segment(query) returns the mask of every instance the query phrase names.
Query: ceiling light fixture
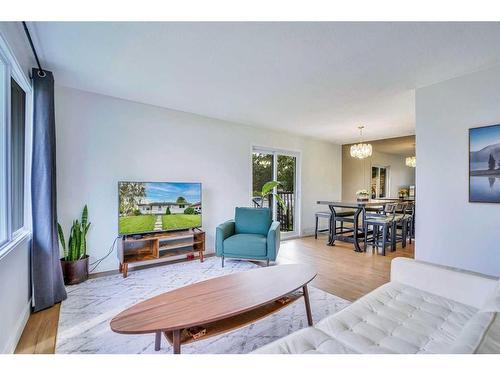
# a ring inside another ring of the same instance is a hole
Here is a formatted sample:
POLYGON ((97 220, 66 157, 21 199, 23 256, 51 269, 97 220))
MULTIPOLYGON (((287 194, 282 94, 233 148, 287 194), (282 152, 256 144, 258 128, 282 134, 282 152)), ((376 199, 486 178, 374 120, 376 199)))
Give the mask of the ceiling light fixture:
POLYGON ((409 156, 411 157, 406 157, 405 162, 406 166, 414 168, 416 167, 416 157, 414 156, 409 156))
POLYGON ((360 143, 351 146, 350 149, 350 153, 351 157, 354 157, 359 159, 363 159, 371 156, 372 154, 372 145, 363 143, 363 136, 362 131, 363 133, 364 126, 359 126, 358 128, 360 132, 360 143))

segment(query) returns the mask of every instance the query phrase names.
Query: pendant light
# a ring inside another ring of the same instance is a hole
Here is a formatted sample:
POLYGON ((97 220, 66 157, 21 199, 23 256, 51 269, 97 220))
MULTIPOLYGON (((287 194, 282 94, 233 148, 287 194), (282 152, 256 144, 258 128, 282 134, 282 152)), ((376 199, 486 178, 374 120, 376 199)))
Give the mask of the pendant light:
POLYGON ((364 126, 359 126, 358 128, 360 132, 360 142, 357 144, 351 146, 350 149, 350 153, 351 157, 354 157, 360 159, 364 159, 371 156, 372 154, 372 145, 363 143, 363 136, 362 131, 363 133, 364 126))

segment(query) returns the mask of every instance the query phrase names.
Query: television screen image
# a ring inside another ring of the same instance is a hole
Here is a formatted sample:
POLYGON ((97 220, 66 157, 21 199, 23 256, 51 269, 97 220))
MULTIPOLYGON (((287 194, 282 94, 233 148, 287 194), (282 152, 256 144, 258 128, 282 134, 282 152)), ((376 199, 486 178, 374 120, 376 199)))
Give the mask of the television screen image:
POLYGON ((119 234, 122 235, 157 232, 202 227, 202 211, 201 198, 202 194, 201 183, 155 182, 118 182, 119 200, 119 234))

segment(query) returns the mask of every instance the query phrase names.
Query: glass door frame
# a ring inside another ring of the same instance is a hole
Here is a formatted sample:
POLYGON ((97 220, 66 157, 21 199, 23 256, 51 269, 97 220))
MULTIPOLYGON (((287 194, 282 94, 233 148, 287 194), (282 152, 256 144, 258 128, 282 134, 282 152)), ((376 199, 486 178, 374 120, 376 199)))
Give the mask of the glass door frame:
MULTIPOLYGON (((290 150, 264 146, 252 145, 250 151, 250 187, 249 189, 250 203, 252 203, 253 189, 253 166, 252 161, 253 153, 255 152, 273 155, 273 179, 276 180, 278 172, 278 156, 281 155, 295 157, 296 161, 295 165, 294 198, 295 205, 294 206, 294 230, 290 232, 281 232, 281 238, 286 239, 300 237, 301 233, 301 173, 301 152, 297 150, 290 150)), ((276 220, 277 212, 277 203, 275 199, 273 199, 273 205, 272 210, 273 220, 276 220)), ((274 192, 278 191, 275 187, 274 192)))
POLYGON ((379 199, 380 191, 380 171, 381 169, 385 169, 386 173, 385 182, 385 196, 380 198, 386 198, 390 196, 390 186, 391 188, 390 181, 391 175, 390 166, 376 164, 372 164, 370 170, 370 192, 371 192, 373 168, 377 168, 377 182, 376 195, 374 199, 379 199))

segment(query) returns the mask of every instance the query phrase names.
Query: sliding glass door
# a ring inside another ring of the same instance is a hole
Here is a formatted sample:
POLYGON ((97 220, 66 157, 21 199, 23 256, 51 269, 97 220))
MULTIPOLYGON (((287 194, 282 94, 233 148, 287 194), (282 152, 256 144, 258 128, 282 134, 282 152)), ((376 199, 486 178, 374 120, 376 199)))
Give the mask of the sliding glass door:
POLYGON ((299 154, 294 152, 254 147, 252 154, 252 204, 256 207, 271 207, 273 211, 273 218, 281 223, 281 231, 284 238, 299 235, 299 218, 298 214, 299 206, 298 172, 299 154), (263 198, 259 197, 259 193, 266 182, 275 180, 281 183, 273 190, 282 199, 283 206, 270 196, 263 198))

